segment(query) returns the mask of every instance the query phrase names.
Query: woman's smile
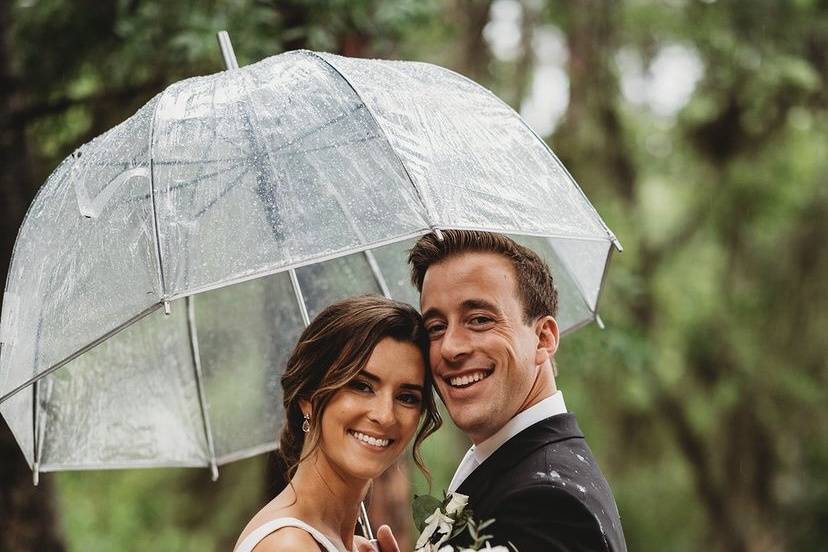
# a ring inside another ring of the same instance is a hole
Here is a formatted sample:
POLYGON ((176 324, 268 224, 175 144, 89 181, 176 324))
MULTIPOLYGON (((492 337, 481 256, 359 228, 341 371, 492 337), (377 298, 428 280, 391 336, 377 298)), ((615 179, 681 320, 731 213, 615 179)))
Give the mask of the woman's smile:
POLYGON ((348 433, 363 445, 367 446, 369 449, 382 450, 390 446, 395 441, 392 439, 373 436, 363 432, 353 430, 349 430, 348 433))

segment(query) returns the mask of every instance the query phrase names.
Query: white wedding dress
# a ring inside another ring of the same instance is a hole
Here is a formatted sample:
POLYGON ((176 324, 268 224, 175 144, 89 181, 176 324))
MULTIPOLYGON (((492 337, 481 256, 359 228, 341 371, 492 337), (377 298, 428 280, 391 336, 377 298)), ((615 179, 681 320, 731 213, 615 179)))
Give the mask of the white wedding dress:
POLYGON ((272 520, 265 523, 249 534, 234 550, 234 552, 251 552, 260 541, 275 531, 284 527, 294 527, 302 529, 308 533, 328 552, 341 552, 327 537, 318 530, 298 519, 289 517, 285 517, 272 520))

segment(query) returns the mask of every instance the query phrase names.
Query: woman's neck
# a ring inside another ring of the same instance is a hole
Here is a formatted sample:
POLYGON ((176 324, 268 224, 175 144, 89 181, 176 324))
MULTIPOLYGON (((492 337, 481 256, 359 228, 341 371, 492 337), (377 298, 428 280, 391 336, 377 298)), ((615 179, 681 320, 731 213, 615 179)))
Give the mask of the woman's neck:
POLYGON ((332 466, 322 451, 317 451, 299 465, 291 482, 297 493, 297 505, 308 508, 317 522, 340 535, 347 549, 352 549, 354 532, 359 512, 359 504, 366 494, 370 481, 346 476, 332 466))

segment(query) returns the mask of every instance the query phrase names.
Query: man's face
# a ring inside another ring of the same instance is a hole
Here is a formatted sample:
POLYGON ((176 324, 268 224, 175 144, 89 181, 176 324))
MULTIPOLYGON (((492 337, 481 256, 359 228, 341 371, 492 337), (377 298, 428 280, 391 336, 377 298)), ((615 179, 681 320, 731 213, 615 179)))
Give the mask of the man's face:
POLYGON ((495 433, 517 413, 528 406, 542 370, 547 363, 548 350, 540 347, 536 324, 528 325, 524 322, 521 302, 518 296, 514 268, 508 259, 499 254, 474 252, 453 256, 429 267, 424 278, 421 296, 421 307, 430 339, 430 364, 438 390, 455 424, 477 444, 495 433))

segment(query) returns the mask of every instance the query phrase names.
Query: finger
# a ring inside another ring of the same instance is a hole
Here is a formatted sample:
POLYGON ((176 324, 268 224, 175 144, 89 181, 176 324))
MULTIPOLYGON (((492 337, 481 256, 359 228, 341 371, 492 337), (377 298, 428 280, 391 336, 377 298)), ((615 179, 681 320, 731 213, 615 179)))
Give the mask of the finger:
POLYGON ((376 552, 376 551, 372 544, 368 540, 361 536, 355 535, 353 540, 354 550, 357 552, 376 552))
POLYGON ((400 552, 397 542, 390 527, 387 525, 381 525, 377 532, 377 537, 381 552, 400 552))

